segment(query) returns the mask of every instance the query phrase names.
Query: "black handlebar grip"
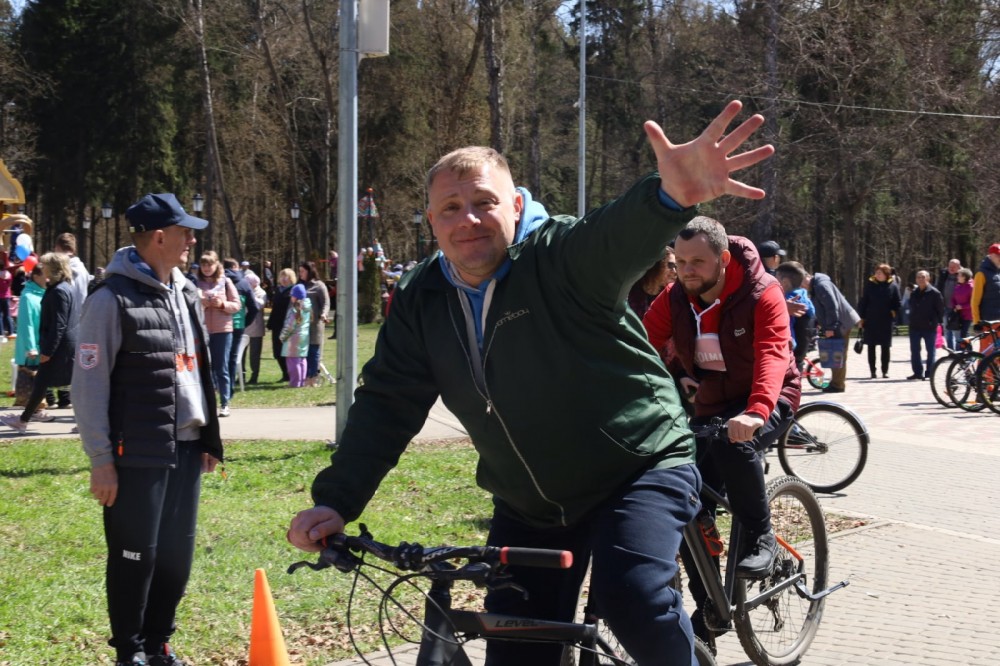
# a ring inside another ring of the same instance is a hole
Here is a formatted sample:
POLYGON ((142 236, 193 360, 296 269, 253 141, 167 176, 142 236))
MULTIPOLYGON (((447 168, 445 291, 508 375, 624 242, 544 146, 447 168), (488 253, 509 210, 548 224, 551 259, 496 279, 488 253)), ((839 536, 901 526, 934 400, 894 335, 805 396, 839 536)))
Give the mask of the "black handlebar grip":
POLYGON ((500 551, 500 562, 509 565, 548 568, 567 569, 571 567, 573 562, 573 556, 571 551, 510 547, 503 547, 500 551))

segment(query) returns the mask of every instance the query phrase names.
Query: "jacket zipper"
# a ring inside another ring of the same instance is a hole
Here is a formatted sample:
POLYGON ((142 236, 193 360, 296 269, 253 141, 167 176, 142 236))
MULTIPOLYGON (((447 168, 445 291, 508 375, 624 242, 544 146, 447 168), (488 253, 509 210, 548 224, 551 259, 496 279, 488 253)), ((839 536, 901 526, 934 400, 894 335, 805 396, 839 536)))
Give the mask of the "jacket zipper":
MULTIPOLYGON (((465 351, 474 383, 480 395, 486 402, 486 415, 495 417, 502 428, 508 443, 527 473, 538 495, 546 502, 556 507, 559 511, 559 521, 562 526, 567 526, 564 507, 547 496, 541 487, 535 475, 514 441, 500 413, 496 410, 485 381, 485 367, 490 348, 497 329, 495 325, 486 347, 482 354, 478 376, 483 378, 480 386, 471 350, 462 345, 462 337, 455 322, 454 313, 452 312, 453 327, 459 340, 461 346, 465 351)), ((467 344, 479 346, 474 335, 470 335, 467 344)), ((460 302, 465 297, 460 289, 456 289, 460 302)), ((468 318, 467 309, 462 307, 463 318, 468 318)))

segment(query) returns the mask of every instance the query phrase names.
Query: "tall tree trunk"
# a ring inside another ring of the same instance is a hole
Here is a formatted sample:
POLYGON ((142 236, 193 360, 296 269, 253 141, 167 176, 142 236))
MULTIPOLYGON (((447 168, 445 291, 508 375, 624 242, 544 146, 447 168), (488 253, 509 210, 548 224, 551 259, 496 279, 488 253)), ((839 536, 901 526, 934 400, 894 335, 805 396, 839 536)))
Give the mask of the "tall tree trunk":
MULTIPOLYGON (((206 121, 206 134, 209 157, 209 168, 214 174, 214 189, 220 196, 224 210, 231 246, 229 254, 241 262, 243 253, 230 202, 225 188, 214 113, 212 86, 204 35, 204 24, 202 0, 193 0, 192 4, 195 14, 195 33, 198 45, 201 70, 206 121)), ((211 203, 212 190, 210 190, 209 210, 211 210, 211 203)))
MULTIPOLYGON (((776 146, 778 141, 777 100, 780 88, 777 70, 777 61, 779 18, 779 0, 768 0, 768 20, 765 53, 765 68, 767 96, 764 106, 765 122, 761 139, 776 146)), ((773 238, 776 202, 777 168, 777 157, 772 157, 761 164, 761 185, 768 195, 760 203, 758 214, 751 233, 752 238, 757 244, 773 238)))
MULTIPOLYGON (((263 3, 258 1, 255 5, 255 19, 258 37, 260 39, 266 64, 272 80, 274 93, 278 100, 278 107, 286 110, 282 117, 286 146, 286 156, 288 163, 290 188, 289 197, 294 200, 298 198, 300 190, 298 179, 297 152, 293 130, 294 124, 294 110, 287 102, 283 84, 273 60, 268 39, 263 20, 263 3)), ((304 256, 309 257, 313 256, 314 250, 309 232, 308 225, 309 213, 301 215, 298 224, 298 233, 293 233, 293 238, 302 237, 304 246, 304 256)), ((299 258, 295 256, 294 260, 298 262, 299 258)))
POLYGON ((503 106, 503 88, 504 68, 503 59, 500 53, 503 47, 502 24, 503 0, 480 0, 480 19, 484 26, 484 56, 489 86, 488 99, 490 114, 490 146, 502 154, 505 150, 502 128, 503 106))

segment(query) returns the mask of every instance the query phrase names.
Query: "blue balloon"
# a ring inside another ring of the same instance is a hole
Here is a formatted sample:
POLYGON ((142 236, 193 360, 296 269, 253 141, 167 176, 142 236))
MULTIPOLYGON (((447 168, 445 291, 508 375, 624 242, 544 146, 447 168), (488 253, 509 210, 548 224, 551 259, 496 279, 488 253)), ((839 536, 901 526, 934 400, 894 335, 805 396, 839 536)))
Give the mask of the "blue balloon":
POLYGON ((28 248, 22 245, 19 245, 14 248, 14 254, 20 261, 24 261, 29 255, 30 257, 31 252, 28 248))

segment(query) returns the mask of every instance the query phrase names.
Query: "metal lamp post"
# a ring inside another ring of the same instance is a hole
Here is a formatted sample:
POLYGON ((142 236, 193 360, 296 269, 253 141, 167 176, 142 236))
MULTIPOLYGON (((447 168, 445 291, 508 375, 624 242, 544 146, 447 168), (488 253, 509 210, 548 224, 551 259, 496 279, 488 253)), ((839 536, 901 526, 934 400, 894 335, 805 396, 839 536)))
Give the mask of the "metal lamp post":
POLYGON ((423 213, 418 209, 414 210, 413 220, 416 230, 417 247, 416 248, 416 259, 419 263, 423 258, 423 244, 422 235, 423 213))
POLYGON ((298 262, 298 220, 300 219, 301 209, 298 202, 293 202, 290 207, 289 212, 293 226, 293 263, 298 262))
MULTIPOLYGON (((109 222, 113 214, 113 208, 111 204, 107 202, 104 202, 101 207, 101 216, 104 221, 105 227, 105 264, 107 263, 106 259, 106 255, 108 251, 107 245, 109 222)), ((93 240, 92 238, 91 249, 90 264, 92 271, 96 265, 96 231, 93 240)))
MULTIPOLYGON (((200 217, 204 209, 204 204, 205 200, 201 193, 197 191, 192 199, 193 210, 198 217, 200 217)), ((192 254, 188 254, 192 261, 194 261, 198 255, 192 254)), ((210 235, 211 231, 209 231, 210 235)))

